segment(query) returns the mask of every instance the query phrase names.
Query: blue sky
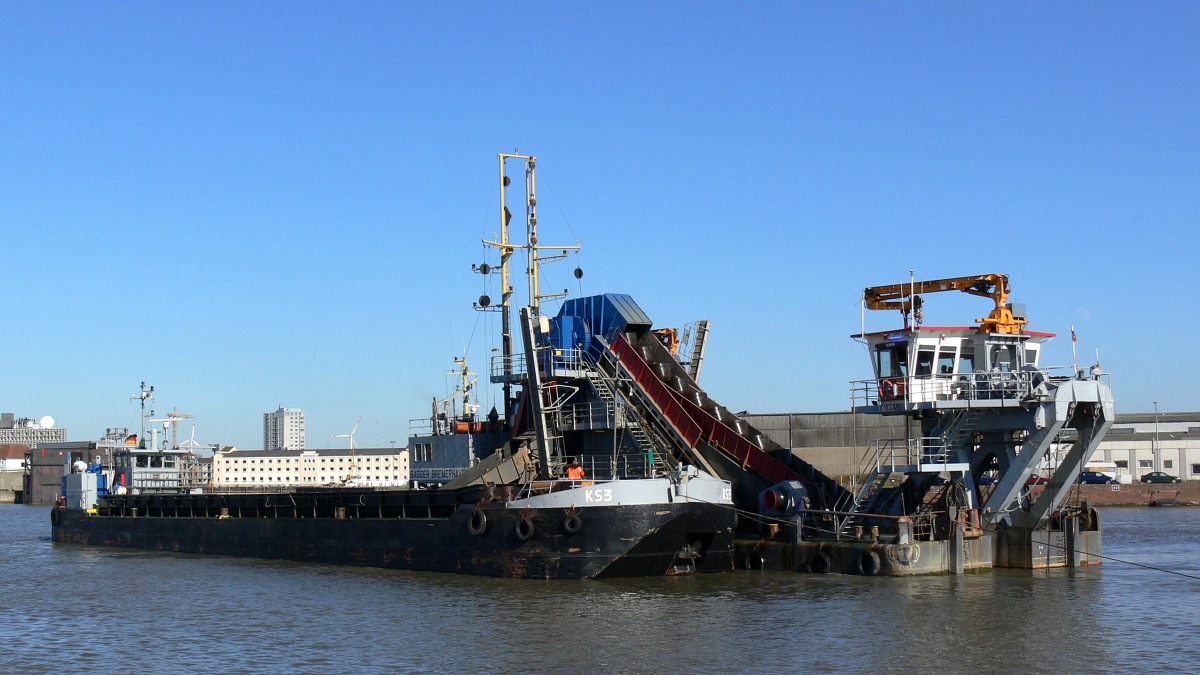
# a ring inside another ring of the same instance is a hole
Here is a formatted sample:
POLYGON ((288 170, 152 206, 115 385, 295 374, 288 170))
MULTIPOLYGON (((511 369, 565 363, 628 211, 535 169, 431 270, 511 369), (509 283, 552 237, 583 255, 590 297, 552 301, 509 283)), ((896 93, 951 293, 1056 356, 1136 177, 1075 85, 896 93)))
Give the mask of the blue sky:
MULTIPOLYGON (((0 408, 24 416, 54 415, 76 440, 97 437, 109 426, 138 426, 133 396, 141 379, 157 387, 159 414, 174 407, 197 416, 197 441, 260 447, 262 413, 282 404, 306 410, 309 447, 331 447, 362 417, 358 445, 404 444, 409 424, 454 385, 444 373, 464 350, 479 371, 495 341, 496 317, 470 310, 485 283, 469 266, 490 259, 479 241, 497 230, 496 153, 516 149, 538 155, 541 241, 581 245, 582 283, 569 277, 576 260, 547 269, 547 288, 631 293, 659 326, 711 319, 713 332, 701 385, 732 410, 764 412, 846 410, 850 380, 868 376, 868 360, 849 335, 861 329, 860 292, 867 285, 991 272, 1006 273, 1034 328, 1059 333, 1045 360, 1070 364, 1069 326, 1077 328, 1081 361, 1091 363, 1098 349, 1122 411, 1200 410, 1190 349, 1198 323, 1193 287, 1199 206, 1200 8, 1193 3, 309 3, 9 3, 0 4, 0 231, 4 236, 6 323, 0 408)), ((940 296, 927 303, 930 324, 967 323, 988 310, 985 299, 940 296)), ((868 316, 868 327, 890 328, 898 316, 868 316)))

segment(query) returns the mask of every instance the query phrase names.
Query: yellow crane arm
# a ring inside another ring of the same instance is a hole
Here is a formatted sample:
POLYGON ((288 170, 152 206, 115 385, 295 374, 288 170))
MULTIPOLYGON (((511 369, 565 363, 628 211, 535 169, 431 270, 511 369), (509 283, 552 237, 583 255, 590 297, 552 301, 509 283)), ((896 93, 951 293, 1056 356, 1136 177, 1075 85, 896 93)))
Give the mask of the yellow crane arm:
POLYGON ((873 310, 895 309, 901 311, 907 319, 911 312, 919 325, 922 302, 921 294, 948 291, 957 291, 994 299, 995 306, 988 316, 974 320, 980 324, 979 331, 983 333, 1019 333, 1028 320, 1015 317, 1008 306, 1009 289, 1007 276, 998 274, 979 275, 869 287, 864 290, 864 302, 867 308, 873 310))

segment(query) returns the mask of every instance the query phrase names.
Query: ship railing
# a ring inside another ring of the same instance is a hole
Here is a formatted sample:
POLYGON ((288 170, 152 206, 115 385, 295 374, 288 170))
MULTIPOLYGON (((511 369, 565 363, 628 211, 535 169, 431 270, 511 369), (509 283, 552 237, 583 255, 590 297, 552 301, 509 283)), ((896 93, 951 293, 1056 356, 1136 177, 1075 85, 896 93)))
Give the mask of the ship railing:
POLYGON ((578 376, 584 372, 592 369, 584 351, 580 349, 559 349, 547 347, 539 355, 540 363, 547 378, 559 375, 567 375, 578 376))
POLYGON ((933 541, 935 536, 935 526, 938 518, 944 515, 945 511, 934 511, 923 511, 909 515, 912 525, 912 537, 914 541, 933 541))
POLYGON ((133 487, 179 487, 183 476, 177 471, 166 471, 162 472, 139 470, 134 471, 133 478, 133 487))
POLYGON ((1032 369, 1017 371, 983 371, 961 374, 936 374, 917 376, 900 376, 851 381, 851 397, 853 407, 862 407, 898 404, 928 403, 942 401, 1019 400, 1027 396, 1049 376, 1044 370, 1032 369))
MULTIPOLYGON (((945 470, 953 470, 954 456, 945 439, 938 436, 924 436, 913 438, 880 439, 874 442, 873 465, 869 463, 865 466, 860 465, 859 473, 863 474, 876 473, 887 470, 900 470, 908 466, 908 471, 931 471, 940 466, 945 470)), ((871 455, 870 449, 866 455, 871 455)))
POLYGON ((561 407, 555 417, 555 422, 560 429, 569 430, 596 429, 610 429, 616 425, 613 406, 601 401, 590 402, 569 405, 561 407))
POLYGON ((923 436, 916 439, 920 453, 918 458, 921 464, 927 465, 944 464, 949 464, 954 457, 952 452, 953 448, 949 447, 947 438, 939 436, 923 436))
POLYGON ((1076 366, 1045 366, 1040 368, 1049 374, 1049 379, 1056 383, 1076 379, 1085 379, 1098 381, 1111 388, 1111 374, 1101 371, 1098 364, 1087 368, 1076 366))
POLYGON ((511 356, 497 355, 492 357, 489 370, 490 380, 494 383, 524 380, 527 370, 524 354, 515 354, 511 356))
POLYGON ((873 469, 877 473, 887 467, 906 466, 916 464, 920 456, 920 444, 919 439, 905 438, 897 439, 881 439, 876 442, 875 460, 873 469))
MULTIPOLYGON (((544 378, 552 378, 556 376, 582 376, 582 373, 590 368, 585 350, 577 349, 560 349, 547 346, 538 346, 538 363, 544 378)), ((524 353, 510 356, 496 355, 491 358, 489 375, 492 382, 516 381, 525 379, 527 371, 527 363, 524 353)))
POLYGON ((655 465, 649 457, 638 454, 623 454, 616 457, 588 456, 579 459, 580 464, 584 469, 584 477, 580 479, 558 478, 532 481, 523 485, 515 498, 522 498, 557 491, 628 479, 638 479, 652 477, 655 465))
POLYGON ((531 481, 522 485, 520 490, 512 498, 517 500, 539 495, 582 487, 592 486, 598 483, 608 482, 603 479, 586 477, 582 479, 542 479, 531 481))
POLYGON ((652 477, 656 466, 651 456, 646 453, 637 451, 631 451, 615 455, 588 455, 579 459, 587 477, 599 480, 615 480, 652 477))
POLYGON ((298 486, 296 485, 258 484, 254 485, 236 485, 220 483, 205 488, 205 493, 218 494, 246 494, 269 493, 286 493, 294 491, 298 486))
POLYGON ((871 487, 872 478, 882 472, 885 468, 910 464, 920 453, 917 449, 920 443, 915 439, 878 439, 869 444, 858 461, 851 477, 851 489, 847 490, 835 504, 835 510, 852 510, 858 508, 871 487))
POLYGON ((902 531, 906 532, 909 543, 916 541, 933 540, 936 521, 945 511, 924 511, 903 515, 842 511, 818 509, 803 510, 805 516, 803 528, 820 535, 833 534, 836 540, 879 541, 902 541, 902 531))
POLYGON ((874 494, 885 487, 887 478, 893 473, 931 473, 963 469, 955 464, 944 439, 940 437, 918 437, 911 438, 879 439, 871 444, 858 464, 851 489, 837 503, 834 509, 846 513, 837 523, 840 532, 870 505, 874 494))
POLYGON ((663 469, 661 458, 657 460, 652 450, 644 452, 636 452, 619 455, 613 463, 609 457, 613 479, 628 479, 653 477, 659 471, 663 469))
POLYGON ((869 482, 879 467, 878 456, 881 449, 873 442, 865 450, 863 454, 856 463, 854 471, 850 477, 850 489, 841 494, 834 504, 834 511, 852 511, 857 509, 869 487, 869 482))
POLYGON ((420 436, 433 435, 434 429, 434 421, 430 418, 421 418, 417 419, 413 419, 409 421, 409 436, 420 436))

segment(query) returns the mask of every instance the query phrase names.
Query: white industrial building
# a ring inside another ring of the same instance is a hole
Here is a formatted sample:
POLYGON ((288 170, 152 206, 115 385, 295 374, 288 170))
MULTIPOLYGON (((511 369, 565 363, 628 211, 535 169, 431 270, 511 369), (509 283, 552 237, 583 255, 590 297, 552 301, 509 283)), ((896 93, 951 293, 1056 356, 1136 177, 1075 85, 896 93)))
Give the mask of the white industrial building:
POLYGON ((369 487, 385 487, 408 486, 411 474, 408 449, 403 448, 371 448, 308 450, 297 452, 278 450, 239 450, 230 448, 217 451, 212 458, 212 484, 214 488, 313 486, 346 485, 369 487))
POLYGON ((1135 481, 1148 472, 1160 471, 1187 480, 1200 480, 1200 412, 1172 413, 1157 413, 1118 414, 1117 419, 1090 460, 1114 464, 1117 477, 1128 476, 1135 481))
POLYGON ((285 408, 281 406, 275 411, 264 413, 263 434, 263 449, 268 450, 285 450, 297 451, 305 449, 305 423, 303 410, 296 408, 285 408))

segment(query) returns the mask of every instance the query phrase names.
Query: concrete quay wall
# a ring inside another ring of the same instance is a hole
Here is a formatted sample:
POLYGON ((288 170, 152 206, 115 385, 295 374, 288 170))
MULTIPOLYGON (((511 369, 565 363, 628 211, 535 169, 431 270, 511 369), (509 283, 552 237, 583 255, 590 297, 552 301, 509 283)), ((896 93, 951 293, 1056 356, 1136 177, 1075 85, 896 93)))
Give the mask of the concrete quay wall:
MULTIPOLYGON (((1070 505, 1084 500, 1094 507, 1111 506, 1149 506, 1152 500, 1175 499, 1178 505, 1187 506, 1200 506, 1200 481, 1186 481, 1179 484, 1144 484, 1140 483, 1109 485, 1080 484, 1075 487, 1065 502, 1070 505)), ((1037 498, 1043 489, 1040 485, 1029 490, 1031 498, 1037 498)))
POLYGON ((1148 484, 1136 483, 1115 485, 1119 490, 1113 490, 1111 485, 1079 485, 1079 499, 1088 501, 1092 506, 1148 506, 1152 500, 1175 499, 1179 505, 1200 505, 1200 481, 1186 481, 1179 484, 1148 484))
POLYGON ((23 488, 23 471, 0 471, 0 503, 13 503, 16 499, 17 494, 21 492, 23 488))

